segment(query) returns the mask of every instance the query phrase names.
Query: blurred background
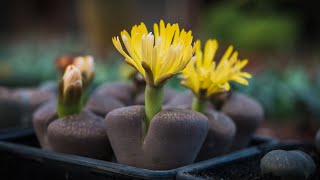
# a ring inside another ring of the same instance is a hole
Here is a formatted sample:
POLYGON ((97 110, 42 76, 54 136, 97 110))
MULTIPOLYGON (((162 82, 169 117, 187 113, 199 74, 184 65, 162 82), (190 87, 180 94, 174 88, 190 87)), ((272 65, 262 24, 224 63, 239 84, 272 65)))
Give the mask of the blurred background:
MULTIPOLYGON (((36 86, 48 80, 55 80, 57 76, 54 64, 54 59, 61 55, 93 54, 98 63, 95 81, 95 86, 105 82, 118 80, 123 78, 117 68, 123 59, 112 45, 111 38, 119 34, 122 29, 130 29, 133 25, 144 21, 151 30, 153 24, 161 19, 173 23, 178 22, 182 28, 192 29, 195 38, 205 40, 212 37, 219 41, 219 53, 223 53, 227 46, 231 44, 240 52, 240 58, 248 58, 250 62, 246 70, 254 74, 249 87, 235 86, 235 89, 250 95, 257 99, 265 108, 266 121, 258 132, 262 134, 269 134, 284 138, 311 138, 320 123, 320 19, 319 11, 320 1, 316 0, 301 1, 297 0, 167 0, 160 1, 142 0, 111 0, 107 1, 93 0, 57 0, 53 1, 33 0, 24 1, 16 0, 2 0, 0 7, 0 86, 17 87, 36 86)), ((178 79, 173 79, 168 85, 179 90, 183 90, 178 85, 178 79)))

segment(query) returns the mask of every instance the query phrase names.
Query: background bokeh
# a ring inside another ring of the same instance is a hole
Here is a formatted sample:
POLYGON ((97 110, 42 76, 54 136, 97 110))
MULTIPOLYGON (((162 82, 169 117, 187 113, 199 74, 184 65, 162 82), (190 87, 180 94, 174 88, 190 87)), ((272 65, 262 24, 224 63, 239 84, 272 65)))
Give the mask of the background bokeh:
MULTIPOLYGON (((301 1, 297 0, 167 0, 160 1, 140 0, 110 0, 106 1, 94 0, 57 0, 53 1, 31 0, 26 1, 14 0, 2 0, 0 7, 0 85, 13 87, 28 86, 36 86, 48 80, 55 80, 57 75, 54 65, 54 59, 60 55, 71 54, 93 54, 98 62, 95 86, 104 82, 118 80, 122 78, 118 68, 123 59, 115 50, 111 42, 112 37, 118 35, 122 29, 130 29, 132 25, 145 22, 150 29, 153 23, 161 19, 173 23, 178 22, 182 28, 193 30, 194 37, 198 39, 216 38, 219 42, 219 49, 220 55, 230 43, 240 52, 240 58, 246 58, 250 60, 247 70, 254 74, 249 87, 235 86, 234 89, 248 94, 259 100, 265 108, 267 121, 259 131, 266 134, 278 133, 269 131, 275 127, 281 132, 276 136, 311 136, 320 123, 320 17, 319 13, 320 1, 316 0, 301 1)), ((174 78, 168 85, 179 90, 183 90, 178 84, 178 79, 174 78)))

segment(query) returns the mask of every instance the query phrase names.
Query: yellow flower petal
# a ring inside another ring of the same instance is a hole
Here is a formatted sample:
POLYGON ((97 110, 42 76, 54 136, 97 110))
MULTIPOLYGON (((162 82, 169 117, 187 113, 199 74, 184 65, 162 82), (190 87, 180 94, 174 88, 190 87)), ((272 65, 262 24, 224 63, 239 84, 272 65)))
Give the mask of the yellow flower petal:
POLYGON ((165 24, 162 19, 159 24, 154 24, 153 28, 154 32, 154 36, 151 31, 149 33, 144 23, 132 27, 130 35, 126 30, 121 32, 121 38, 126 49, 127 54, 123 49, 118 37, 111 38, 116 49, 125 57, 127 63, 133 66, 140 73, 141 73, 145 80, 152 80, 152 82, 146 82, 154 86, 163 86, 167 79, 180 72, 185 68, 191 59, 194 52, 194 48, 192 44, 192 32, 190 31, 180 30, 178 24, 165 24), (151 74, 146 73, 146 69, 143 67, 147 67, 151 70, 151 74), (144 66, 141 65, 143 61, 144 66), (146 77, 150 75, 151 77, 146 77))
POLYGON ((211 67, 212 61, 214 58, 216 51, 218 47, 218 44, 216 40, 208 40, 205 46, 204 54, 204 58, 203 63, 205 68, 210 69, 211 67))
POLYGON ((234 81, 240 84, 247 85, 249 84, 247 80, 239 76, 235 76, 230 79, 230 80, 234 81))
POLYGON ((206 42, 204 52, 202 52, 201 47, 201 42, 198 40, 195 45, 196 49, 195 55, 192 60, 188 65, 182 72, 183 76, 182 77, 183 79, 181 83, 184 86, 192 90, 195 95, 199 97, 202 96, 208 97, 215 93, 224 92, 230 90, 230 86, 229 81, 234 81, 241 84, 248 85, 246 78, 251 78, 250 74, 246 72, 242 72, 241 69, 249 62, 246 59, 241 61, 238 60, 238 52, 233 52, 233 46, 229 46, 218 64, 214 61, 214 57, 216 53, 218 46, 218 41, 210 39, 206 42), (204 94, 199 94, 204 92, 204 94))

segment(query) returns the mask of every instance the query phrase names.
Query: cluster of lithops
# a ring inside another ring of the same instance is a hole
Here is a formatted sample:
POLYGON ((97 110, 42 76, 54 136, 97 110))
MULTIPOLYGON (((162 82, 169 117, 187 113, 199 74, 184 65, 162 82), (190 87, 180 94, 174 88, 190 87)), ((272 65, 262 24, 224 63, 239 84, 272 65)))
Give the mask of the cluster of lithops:
MULTIPOLYGON (((230 93, 230 81, 246 85, 251 75, 242 71, 248 60, 238 60, 238 53, 233 51, 233 46, 229 47, 218 64, 213 60, 218 47, 217 40, 208 40, 202 52, 200 40, 193 43, 192 31, 181 30, 177 24, 166 24, 162 21, 158 24, 154 24, 153 32, 149 32, 144 23, 132 27, 130 34, 125 30, 121 32, 121 37, 113 37, 112 41, 117 50, 124 56, 125 62, 134 68, 125 73, 131 78, 131 83, 124 83, 120 82, 102 85, 93 92, 90 97, 86 97, 88 87, 93 77, 93 59, 85 56, 66 61, 68 65, 59 85, 59 94, 57 102, 51 102, 41 107, 34 115, 33 123, 39 140, 42 147, 49 150, 105 159, 110 158, 112 148, 117 162, 146 169, 163 170, 177 168, 194 162, 211 158, 228 152, 246 147, 253 133, 261 121, 263 114, 261 106, 254 100, 244 95, 236 93, 230 93), (177 74, 181 74, 181 84, 191 90, 190 92, 179 93, 165 87, 166 82, 177 74)), ((65 68, 62 62, 61 68, 65 68)))

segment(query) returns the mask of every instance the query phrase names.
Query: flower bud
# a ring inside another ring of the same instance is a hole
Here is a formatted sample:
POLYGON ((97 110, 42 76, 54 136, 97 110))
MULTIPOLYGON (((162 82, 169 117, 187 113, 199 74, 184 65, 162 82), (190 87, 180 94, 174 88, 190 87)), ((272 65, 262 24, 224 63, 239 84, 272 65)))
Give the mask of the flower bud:
POLYGON ((81 73, 79 69, 73 65, 69 65, 66 69, 62 79, 63 83, 63 96, 64 98, 70 96, 76 96, 72 94, 69 93, 73 93, 76 92, 76 94, 79 94, 79 92, 81 97, 82 86, 83 88, 82 78, 81 73))
POLYGON ((92 56, 78 56, 80 57, 76 57, 73 62, 73 65, 79 69, 83 78, 85 84, 88 85, 91 81, 93 78, 95 73, 94 60, 92 56))

